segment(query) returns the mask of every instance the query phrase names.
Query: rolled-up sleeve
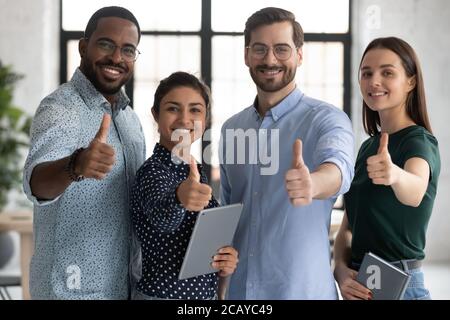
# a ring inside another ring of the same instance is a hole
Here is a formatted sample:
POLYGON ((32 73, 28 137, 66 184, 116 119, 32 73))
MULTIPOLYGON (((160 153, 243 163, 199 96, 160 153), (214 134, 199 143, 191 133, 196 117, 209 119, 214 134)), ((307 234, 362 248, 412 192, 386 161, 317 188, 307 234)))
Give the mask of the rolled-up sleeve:
POLYGON ((336 197, 345 193, 349 190, 354 174, 354 139, 351 122, 345 113, 335 110, 324 115, 322 115, 319 127, 319 131, 318 138, 314 154, 314 162, 316 167, 324 163, 332 163, 336 165, 341 172, 342 180, 340 190, 333 196, 336 197))
POLYGON ((36 205, 47 205, 58 200, 59 197, 51 200, 42 201, 36 198, 32 193, 30 184, 31 176, 35 167, 41 163, 58 160, 68 156, 78 147, 79 128, 80 122, 78 113, 74 108, 64 107, 54 103, 51 99, 44 99, 38 109, 34 117, 31 128, 31 136, 30 149, 24 166, 23 175, 23 188, 27 198, 36 205))

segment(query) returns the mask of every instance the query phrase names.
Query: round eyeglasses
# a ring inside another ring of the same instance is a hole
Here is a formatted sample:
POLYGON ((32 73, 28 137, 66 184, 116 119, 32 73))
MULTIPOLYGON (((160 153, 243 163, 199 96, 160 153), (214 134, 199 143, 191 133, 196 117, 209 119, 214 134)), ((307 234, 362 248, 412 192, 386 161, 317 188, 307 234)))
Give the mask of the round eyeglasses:
POLYGON ((105 39, 101 39, 96 42, 96 44, 97 48, 103 53, 107 55, 113 55, 117 48, 119 48, 120 49, 121 55, 124 60, 128 62, 132 62, 136 61, 140 53, 138 49, 131 45, 126 45, 122 47, 117 46, 114 42, 105 39))
POLYGON ((256 59, 264 59, 268 53, 269 49, 271 49, 274 55, 278 60, 282 61, 287 60, 291 57, 293 49, 290 45, 286 44, 278 44, 273 46, 269 46, 262 44, 254 44, 250 46, 245 47, 250 50, 251 57, 255 58, 256 59))

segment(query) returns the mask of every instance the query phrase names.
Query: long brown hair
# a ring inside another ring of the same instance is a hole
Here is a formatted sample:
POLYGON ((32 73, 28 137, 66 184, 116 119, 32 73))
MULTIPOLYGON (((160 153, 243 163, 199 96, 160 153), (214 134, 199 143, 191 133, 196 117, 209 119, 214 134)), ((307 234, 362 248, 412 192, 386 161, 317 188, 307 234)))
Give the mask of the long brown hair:
MULTIPOLYGON (((360 69, 363 60, 368 51, 375 49, 386 49, 390 50, 399 56, 408 78, 415 76, 416 83, 414 88, 408 94, 406 101, 406 111, 408 116, 418 125, 423 127, 432 133, 426 106, 425 92, 422 72, 418 58, 414 50, 408 43, 401 39, 394 37, 387 37, 385 38, 378 38, 369 43, 363 54, 360 64, 360 69)), ((365 131, 368 135, 373 136, 380 132, 380 118, 378 112, 371 110, 363 99, 363 123, 365 131)))

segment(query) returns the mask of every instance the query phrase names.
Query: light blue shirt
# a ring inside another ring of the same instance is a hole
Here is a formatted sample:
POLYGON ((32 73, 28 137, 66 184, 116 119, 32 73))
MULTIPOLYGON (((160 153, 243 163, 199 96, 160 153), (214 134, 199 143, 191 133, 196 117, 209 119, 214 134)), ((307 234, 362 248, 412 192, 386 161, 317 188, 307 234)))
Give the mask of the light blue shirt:
POLYGON ((33 299, 127 299, 129 292, 129 266, 132 242, 131 231, 131 219, 129 215, 129 196, 136 172, 145 159, 145 149, 144 138, 139 120, 128 104, 128 99, 122 91, 113 112, 111 106, 78 68, 69 83, 64 84, 42 101, 35 115, 31 130, 31 144, 29 154, 25 164, 23 184, 25 193, 34 204, 34 231, 35 249, 30 268, 30 291, 33 299), (40 201, 32 195, 29 182, 35 166, 44 162, 57 160, 68 156, 81 147, 87 148, 98 131, 104 113, 112 114, 112 120, 107 141, 115 150, 116 162, 111 172, 102 180, 88 179, 72 184, 58 197, 50 201, 40 201))
POLYGON ((239 263, 231 279, 229 290, 229 299, 337 299, 337 292, 330 264, 330 247, 328 235, 332 208, 337 196, 344 193, 348 190, 354 174, 354 144, 351 123, 346 114, 334 106, 305 96, 299 89, 295 89, 282 101, 267 112, 262 119, 254 106, 250 106, 226 121, 222 128, 223 155, 221 153, 221 204, 244 203, 244 209, 234 239, 234 245, 239 253, 239 263), (285 186, 285 174, 291 167, 294 141, 299 137, 303 143, 303 159, 311 173, 324 163, 334 163, 342 172, 342 184, 337 194, 327 200, 315 200, 308 206, 295 207, 290 203, 285 186), (236 140, 226 136, 229 129, 256 130, 259 134, 256 143, 246 144, 245 152, 248 159, 258 160, 239 164, 236 140), (269 165, 263 155, 271 155, 277 159, 269 165), (273 170, 277 169, 275 174, 264 173, 271 165, 273 170), (267 139, 263 134, 267 128, 267 139))

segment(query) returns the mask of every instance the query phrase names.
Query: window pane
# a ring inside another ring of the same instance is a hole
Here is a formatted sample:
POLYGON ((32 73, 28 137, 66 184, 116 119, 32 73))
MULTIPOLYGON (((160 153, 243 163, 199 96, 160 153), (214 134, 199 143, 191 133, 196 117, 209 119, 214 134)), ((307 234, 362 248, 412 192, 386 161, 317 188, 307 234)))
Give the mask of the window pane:
POLYGON ((79 0, 62 0, 63 29, 68 30, 84 30, 89 19, 96 10, 104 6, 118 5, 129 9, 136 17, 143 32, 146 30, 157 31, 161 30, 168 31, 196 31, 200 30, 201 22, 201 0, 175 0, 153 1, 131 0, 97 0, 83 1, 81 6, 79 0))
MULTIPOLYGON (((220 130, 224 122, 230 117, 252 104, 256 94, 256 88, 251 78, 247 67, 244 62, 244 41, 243 36, 214 36, 212 43, 213 64, 212 83, 213 104, 212 115, 212 168, 217 168, 219 164, 218 155, 218 148, 220 137, 220 130)), ((343 99, 343 44, 330 42, 326 43, 307 42, 303 47, 304 57, 303 63, 297 70, 296 80, 300 89, 307 95, 333 104, 342 109, 343 99)))
POLYGON ((313 1, 309 0, 263 0, 253 1, 231 0, 211 0, 212 10, 212 27, 214 31, 233 32, 243 32, 245 27, 245 23, 249 16, 258 10, 265 7, 279 7, 293 12, 305 32, 310 33, 344 33, 348 32, 349 9, 349 0, 317 0, 313 1))
MULTIPOLYGON (((156 124, 153 119, 151 113, 151 108, 155 90, 161 80, 177 70, 186 71, 194 74, 199 77, 201 76, 200 63, 200 38, 196 36, 143 36, 140 43, 139 48, 142 53, 139 57, 135 64, 134 83, 134 108, 142 124, 146 141, 147 151, 147 155, 151 155, 155 143, 160 140, 156 124)), ((71 78, 75 69, 79 66, 80 60, 78 49, 78 40, 70 40, 67 45, 68 58, 67 63, 67 79, 71 78)), ((193 153, 198 160, 201 160, 201 141, 194 143, 193 153)))
MULTIPOLYGON (((200 63, 200 38, 196 36, 143 36, 140 43, 139 48, 142 53, 136 63, 134 77, 134 108, 142 124, 145 136, 148 156, 152 153, 154 145, 159 140, 159 136, 156 124, 153 119, 151 113, 151 107, 153 104, 154 93, 160 81, 176 71, 184 71, 192 73, 197 76, 201 76, 200 63)), ((201 160, 201 142, 195 142, 193 153, 198 160, 201 160)))
POLYGON ((71 79, 72 76, 76 69, 80 64, 80 56, 78 50, 78 40, 69 40, 67 44, 67 72, 66 79, 71 79))
POLYGON ((252 104, 253 100, 256 95, 256 88, 249 74, 248 69, 244 62, 244 40, 243 36, 234 37, 228 36, 214 36, 212 43, 212 54, 213 58, 212 71, 212 93, 213 97, 212 116, 212 134, 211 138, 212 166, 217 168, 219 164, 218 154, 218 150, 221 128, 225 120, 252 104))
POLYGON ((297 69, 297 82, 301 90, 306 94, 312 97, 325 101, 343 109, 343 95, 344 91, 343 87, 344 83, 343 74, 343 44, 339 42, 306 42, 303 48, 303 64, 297 69))

